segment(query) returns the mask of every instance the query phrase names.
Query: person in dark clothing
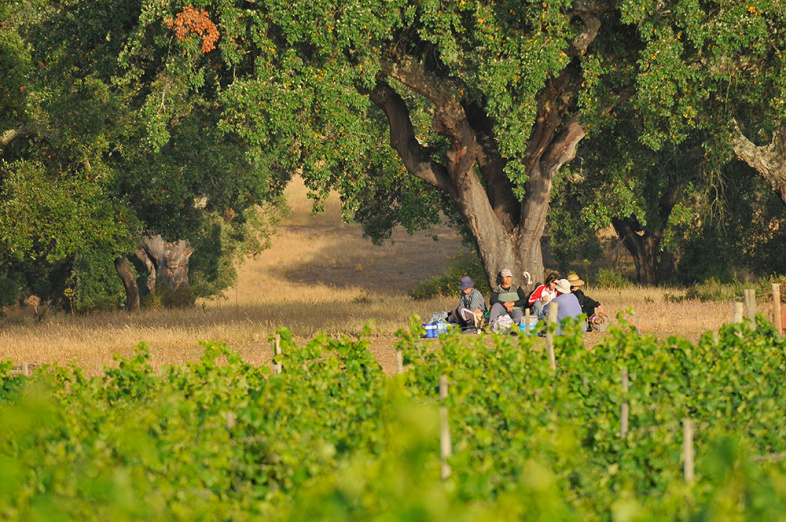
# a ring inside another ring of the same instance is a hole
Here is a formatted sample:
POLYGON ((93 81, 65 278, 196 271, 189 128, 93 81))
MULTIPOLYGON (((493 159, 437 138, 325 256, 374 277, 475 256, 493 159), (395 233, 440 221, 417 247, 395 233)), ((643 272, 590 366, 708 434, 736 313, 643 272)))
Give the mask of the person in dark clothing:
POLYGON ((570 274, 567 279, 571 287, 571 291, 577 298, 581 306, 583 312, 587 317, 588 321, 596 313, 605 313, 601 304, 597 301, 585 295, 580 287, 585 284, 576 274, 570 274))
POLYGON ((523 316, 523 309, 527 307, 527 293, 523 288, 512 284, 512 271, 509 269, 503 269, 500 273, 500 278, 501 282, 496 288, 492 289, 490 300, 489 324, 493 324, 497 318, 503 315, 509 315, 514 324, 519 324, 523 316))

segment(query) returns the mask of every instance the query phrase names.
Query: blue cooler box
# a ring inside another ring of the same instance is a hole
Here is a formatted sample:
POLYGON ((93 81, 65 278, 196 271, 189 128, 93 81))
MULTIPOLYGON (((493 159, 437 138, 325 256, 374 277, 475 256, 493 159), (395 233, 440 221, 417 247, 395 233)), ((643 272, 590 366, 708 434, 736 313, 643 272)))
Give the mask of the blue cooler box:
POLYGON ((437 323, 426 323, 422 324, 426 332, 425 338, 437 338, 441 334, 446 334, 448 325, 444 322, 441 321, 437 323))
POLYGON ((438 337, 438 326, 435 324, 430 324, 426 323, 421 325, 426 329, 426 333, 425 337, 428 338, 434 338, 438 337))
MULTIPOLYGON (((538 322, 538 318, 534 317, 530 317, 529 333, 531 334, 534 330, 538 322)), ((522 322, 519 324, 519 328, 520 332, 527 333, 527 329, 524 327, 526 326, 524 322, 526 318, 522 318, 522 322)))

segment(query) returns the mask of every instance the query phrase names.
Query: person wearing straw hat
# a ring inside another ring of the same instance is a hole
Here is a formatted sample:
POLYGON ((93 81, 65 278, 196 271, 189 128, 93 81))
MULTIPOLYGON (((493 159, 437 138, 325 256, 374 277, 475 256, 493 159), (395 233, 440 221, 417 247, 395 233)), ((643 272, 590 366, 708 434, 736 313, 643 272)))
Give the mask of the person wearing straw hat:
POLYGON ((575 274, 570 274, 567 279, 571 287, 571 291, 577 298, 584 314, 585 314, 589 320, 595 313, 606 315, 602 305, 597 301, 585 295, 580 287, 586 283, 575 274))
MULTIPOLYGON (((558 306, 557 313, 557 322, 559 325, 555 333, 560 334, 562 333, 561 325, 563 320, 569 317, 577 321, 583 312, 577 298, 571 291, 570 284, 567 279, 561 279, 557 281, 556 289, 557 295, 554 299, 544 306, 543 315, 547 316, 550 308, 555 302, 558 306)), ((586 320, 584 320, 582 326, 582 331, 585 331, 587 326, 586 320)))

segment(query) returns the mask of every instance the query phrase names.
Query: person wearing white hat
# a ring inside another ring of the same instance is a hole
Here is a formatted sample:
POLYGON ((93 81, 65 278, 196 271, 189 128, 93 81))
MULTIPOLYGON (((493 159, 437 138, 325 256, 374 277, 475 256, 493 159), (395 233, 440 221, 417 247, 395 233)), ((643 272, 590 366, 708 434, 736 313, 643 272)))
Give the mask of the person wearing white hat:
MULTIPOLYGON (((560 279, 557 283, 556 288, 557 296, 544 307, 543 311, 543 315, 548 315, 549 308, 554 303, 558 304, 557 317, 557 322, 559 325, 555 333, 560 334, 562 333, 561 325, 563 320, 569 317, 577 321, 583 313, 577 297, 571 291, 570 282, 566 279, 560 279)), ((583 320, 582 331, 585 331, 587 326, 586 319, 583 320)))

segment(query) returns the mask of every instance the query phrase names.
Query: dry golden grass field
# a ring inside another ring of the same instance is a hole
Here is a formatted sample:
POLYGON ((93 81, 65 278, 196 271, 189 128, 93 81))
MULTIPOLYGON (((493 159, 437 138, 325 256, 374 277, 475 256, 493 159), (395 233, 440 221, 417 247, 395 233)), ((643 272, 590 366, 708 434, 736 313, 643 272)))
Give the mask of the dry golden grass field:
MULTIPOLYGON (((147 310, 137 314, 117 312, 80 316, 50 313, 40 322, 34 320, 32 310, 13 311, 0 327, 0 358, 39 364, 76 362, 89 373, 99 372, 102 367, 114 365, 113 354, 130 355, 138 343, 148 342, 153 368, 197 359, 203 353, 199 340, 224 341, 253 365, 269 364, 272 350, 269 338, 278 326, 288 326, 302 343, 321 330, 332 336, 358 335, 369 318, 377 320, 370 338, 372 351, 388 373, 395 370, 394 344, 396 331, 407 326, 409 315, 416 313, 428 319, 434 310, 447 310, 455 306, 453 298, 413 301, 406 293, 418 283, 443 272, 452 257, 465 252, 457 235, 446 227, 409 236, 404 231, 395 231, 392 242, 378 248, 363 238, 359 225, 341 223, 337 200, 329 201, 325 212, 313 217, 302 183, 293 183, 287 193, 292 212, 273 239, 272 248, 240 266, 238 284, 220 299, 196 303, 196 308, 185 310, 147 310)), ((630 307, 635 313, 628 318, 640 331, 662 337, 677 334, 695 342, 703 331, 717 330, 720 325, 733 319, 733 303, 667 302, 663 295, 679 296, 685 292, 674 288, 632 288, 621 291, 593 288, 590 283, 585 293, 600 301, 611 318, 630 307)), ((597 343, 603 334, 591 332, 584 340, 589 347, 597 343)), ((768 304, 761 301, 758 310, 766 313, 768 304)))

